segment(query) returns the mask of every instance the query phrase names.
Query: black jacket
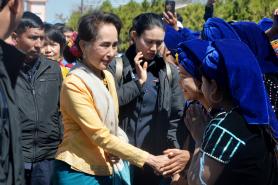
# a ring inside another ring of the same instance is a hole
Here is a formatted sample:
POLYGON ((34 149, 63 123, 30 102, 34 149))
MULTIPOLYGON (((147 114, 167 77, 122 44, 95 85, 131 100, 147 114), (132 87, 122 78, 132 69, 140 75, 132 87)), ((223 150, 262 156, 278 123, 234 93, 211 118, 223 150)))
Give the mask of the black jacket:
POLYGON ((21 122, 24 162, 31 163, 54 158, 59 144, 62 138, 62 127, 59 108, 59 97, 61 84, 62 80, 60 67, 57 62, 51 61, 45 58, 41 57, 36 61, 39 62, 34 71, 32 79, 27 77, 29 76, 25 73, 23 68, 21 69, 19 77, 16 84, 16 93, 17 103, 19 110, 21 122))
POLYGON ((22 151, 20 123, 19 121, 17 108, 15 104, 15 100, 14 89, 16 80, 19 73, 21 66, 20 60, 24 60, 25 56, 12 46, 9 45, 0 40, 0 185, 21 185, 25 184, 24 179, 24 175, 23 160, 22 151))
MULTIPOLYGON (((148 127, 150 127, 149 133, 142 133, 138 130, 136 131, 136 126, 131 126, 131 124, 136 124, 138 117, 131 117, 130 115, 140 109, 142 105, 141 98, 144 94, 141 86, 134 76, 136 76, 136 72, 134 67, 135 47, 132 45, 122 57, 123 61, 123 76, 116 84, 118 94, 120 109, 120 113, 119 118, 120 124, 131 140, 131 137, 144 137, 144 146, 140 147, 154 154, 161 154, 162 151, 167 148, 180 148, 180 144, 177 140, 177 129, 179 124, 183 124, 182 115, 183 117, 183 108, 184 100, 182 91, 178 83, 178 72, 175 66, 171 65, 172 80, 170 85, 170 83, 166 73, 166 66, 163 58, 156 56, 154 60, 155 60, 159 83, 158 94, 156 108, 157 113, 148 127), (132 134, 137 132, 137 135, 132 134)), ((110 64, 109 70, 115 75, 116 67, 115 61, 110 64)))

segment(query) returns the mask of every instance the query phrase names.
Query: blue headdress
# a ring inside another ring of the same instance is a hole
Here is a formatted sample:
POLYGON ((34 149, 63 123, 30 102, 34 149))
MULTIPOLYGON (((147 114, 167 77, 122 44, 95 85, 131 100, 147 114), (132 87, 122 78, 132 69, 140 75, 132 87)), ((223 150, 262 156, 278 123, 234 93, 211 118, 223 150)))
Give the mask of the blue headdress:
POLYGON ((180 43, 177 50, 178 54, 179 64, 189 73, 195 78, 199 80, 201 80, 201 75, 199 71, 199 69, 201 65, 206 53, 206 49, 209 43, 206 41, 204 41, 199 39, 195 39, 193 40, 187 41, 180 43))
POLYGON ((248 124, 261 125, 270 125, 274 132, 275 137, 278 138, 278 121, 271 107, 269 99, 265 89, 260 69, 255 57, 249 48, 243 43, 237 40, 219 40, 211 43, 207 50, 206 56, 202 64, 203 74, 209 78, 216 80, 219 86, 228 86, 230 94, 235 104, 239 106, 240 110, 248 124))
POLYGON ((256 57, 259 63, 261 70, 263 74, 267 73, 271 73, 278 72, 278 59, 270 43, 270 42, 264 32, 260 29, 256 23, 250 22, 237 22, 232 24, 232 26, 239 36, 243 42, 249 46, 253 53, 256 57))
POLYGON ((165 35, 164 42, 166 46, 171 52, 174 57, 177 51, 177 48, 179 43, 182 42, 189 40, 195 39, 195 37, 192 33, 192 31, 186 28, 183 28, 178 31, 175 30, 175 29, 168 25, 165 25, 165 35))
POLYGON ((264 31, 265 31, 271 28, 273 24, 273 20, 269 18, 265 17, 263 18, 258 22, 258 26, 264 31))
POLYGON ((218 18, 214 17, 216 18, 209 18, 205 23, 203 27, 203 30, 201 35, 204 40, 213 41, 220 39, 235 39, 240 40, 239 36, 237 34, 230 24, 226 22, 222 19, 218 18))

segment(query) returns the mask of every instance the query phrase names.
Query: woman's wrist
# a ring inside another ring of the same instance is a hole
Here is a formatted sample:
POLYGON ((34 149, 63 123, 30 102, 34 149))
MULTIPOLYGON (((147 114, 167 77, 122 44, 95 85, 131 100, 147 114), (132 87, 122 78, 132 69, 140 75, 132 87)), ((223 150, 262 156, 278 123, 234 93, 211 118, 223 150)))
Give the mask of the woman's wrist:
POLYGON ((152 167, 156 164, 155 163, 154 156, 151 154, 149 154, 145 162, 145 165, 148 165, 152 167))

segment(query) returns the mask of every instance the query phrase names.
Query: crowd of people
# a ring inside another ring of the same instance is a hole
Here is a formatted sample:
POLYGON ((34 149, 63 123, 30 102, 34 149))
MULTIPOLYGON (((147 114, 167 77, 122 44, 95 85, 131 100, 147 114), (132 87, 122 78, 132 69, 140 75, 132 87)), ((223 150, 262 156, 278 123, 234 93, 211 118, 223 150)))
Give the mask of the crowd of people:
POLYGON ((182 17, 172 12, 143 13, 134 17, 129 33, 131 46, 124 52, 118 55, 119 35, 123 24, 118 16, 110 12, 94 11, 81 17, 76 31, 61 23, 54 24, 44 23, 36 14, 24 11, 24 0, 0 0, 0 174, 0 185, 148 185, 278 185, 278 179, 278 46, 278 8, 274 12, 272 18, 264 18, 258 23, 240 20, 228 22, 213 15, 214 0, 208 0, 205 9, 203 30, 193 31, 182 26, 182 17))

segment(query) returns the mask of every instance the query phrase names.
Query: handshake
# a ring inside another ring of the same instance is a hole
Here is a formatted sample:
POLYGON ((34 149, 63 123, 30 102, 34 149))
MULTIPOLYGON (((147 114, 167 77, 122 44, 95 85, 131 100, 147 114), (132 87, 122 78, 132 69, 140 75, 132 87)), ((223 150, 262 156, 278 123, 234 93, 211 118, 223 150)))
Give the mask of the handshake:
POLYGON ((150 154, 147 160, 146 159, 146 164, 152 167, 156 173, 156 174, 166 176, 170 176, 173 178, 172 179, 178 175, 185 167, 190 159, 190 154, 187 150, 173 149, 168 149, 163 152, 164 153, 163 155, 155 156, 150 154))
MULTIPOLYGON (((185 168, 189 161, 191 156, 190 155, 189 151, 185 150, 175 149, 168 149, 164 151, 162 155, 155 156, 151 154, 150 153, 147 159, 146 158, 145 164, 153 168, 155 173, 155 174, 164 176, 165 177, 171 177, 172 179, 171 185, 181 185, 179 184, 185 185, 187 184, 187 180, 183 178, 185 177, 180 176, 180 172, 182 172, 185 168)), ((120 158, 111 154, 106 154, 112 164, 116 164, 119 162, 120 158)))

